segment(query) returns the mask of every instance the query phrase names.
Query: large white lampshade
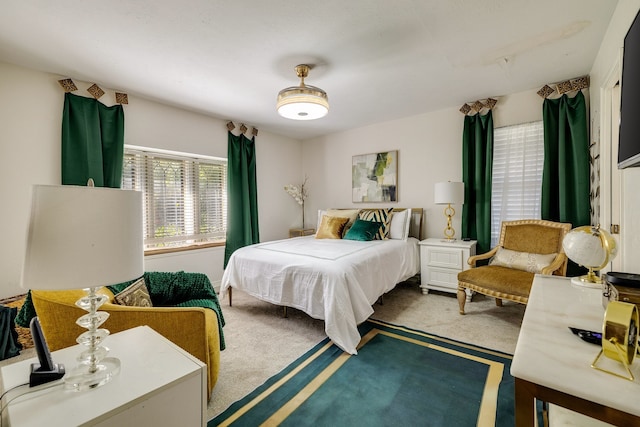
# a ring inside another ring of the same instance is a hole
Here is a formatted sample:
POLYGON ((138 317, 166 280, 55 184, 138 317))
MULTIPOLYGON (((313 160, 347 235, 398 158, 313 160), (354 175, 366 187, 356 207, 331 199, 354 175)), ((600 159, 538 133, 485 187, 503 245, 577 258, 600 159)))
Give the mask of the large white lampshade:
POLYGON ((32 207, 21 286, 28 289, 81 289, 120 283, 142 275, 144 256, 142 229, 142 192, 106 188, 75 186, 56 186, 36 185, 33 189, 32 207))
POLYGON ((79 366, 64 376, 66 387, 79 391, 98 387, 108 382, 121 371, 118 358, 106 357, 108 349, 100 345, 109 334, 108 330, 98 328, 108 319, 109 313, 96 311, 107 300, 106 296, 97 292, 100 287, 119 283, 140 277, 144 271, 143 261, 144 257, 142 227, 142 192, 116 189, 74 186, 56 186, 36 185, 33 189, 32 205, 21 284, 23 288, 41 290, 87 289, 88 295, 78 300, 75 305, 89 313, 80 317, 76 323, 89 330, 78 337, 77 342, 88 347, 78 358, 79 366))

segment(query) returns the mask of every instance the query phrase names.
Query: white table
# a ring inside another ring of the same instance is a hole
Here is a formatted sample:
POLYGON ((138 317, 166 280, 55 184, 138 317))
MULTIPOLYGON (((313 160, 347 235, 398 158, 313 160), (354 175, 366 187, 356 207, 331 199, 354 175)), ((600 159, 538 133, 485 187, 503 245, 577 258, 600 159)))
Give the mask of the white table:
MULTIPOLYGON (((105 340, 105 344, 110 350, 109 356, 120 358, 122 371, 108 383, 96 389, 80 392, 65 390, 61 384, 21 396, 12 401, 3 413, 3 426, 79 426, 83 425, 114 426, 206 426, 206 388, 207 384, 206 365, 177 346, 147 326, 142 326, 111 335, 105 340)), ((29 381, 30 364, 38 359, 29 359, 2 367, 1 371, 4 390, 29 381)), ((68 370, 74 367, 82 346, 78 345, 51 353, 54 363, 63 363, 68 370)), ((28 386, 15 389, 15 395, 29 390, 28 386)), ((10 399, 13 391, 7 395, 10 399)))
MULTIPOLYGON (((456 240, 452 242, 445 241, 437 238, 428 238, 420 242, 421 272, 421 282, 420 287, 423 294, 428 294, 430 289, 454 293, 457 294, 458 288, 458 283, 457 276, 459 272, 469 269, 470 267, 467 261, 470 256, 475 255, 477 242, 474 240, 468 241, 456 240)), ((471 298, 471 291, 467 292, 469 302, 471 298)))
MULTIPOLYGON (((631 367, 636 381, 629 381, 589 367, 601 348, 582 341, 569 330, 569 326, 601 332, 604 313, 601 289, 578 288, 571 284, 569 279, 549 276, 536 275, 529 298, 511 368, 511 373, 515 378, 516 426, 534 426, 535 399, 540 399, 615 425, 640 425, 640 361, 636 360, 631 367)), ((610 370, 619 368, 618 362, 602 357, 603 361, 610 370)))

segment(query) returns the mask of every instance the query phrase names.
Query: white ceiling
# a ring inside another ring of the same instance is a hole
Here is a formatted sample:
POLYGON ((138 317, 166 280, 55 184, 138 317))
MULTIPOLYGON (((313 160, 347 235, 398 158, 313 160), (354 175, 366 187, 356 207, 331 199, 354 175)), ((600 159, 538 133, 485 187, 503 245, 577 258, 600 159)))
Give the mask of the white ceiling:
POLYGON ((449 107, 457 107, 466 102, 527 90, 589 73, 617 0, 171 0, 3 0, 0 12, 0 61, 90 82, 108 88, 247 124, 262 130, 303 139, 449 107), (280 117, 274 109, 278 90, 299 84, 293 68, 300 63, 316 64, 305 83, 325 89, 330 100, 330 115, 315 121, 292 121, 280 117))

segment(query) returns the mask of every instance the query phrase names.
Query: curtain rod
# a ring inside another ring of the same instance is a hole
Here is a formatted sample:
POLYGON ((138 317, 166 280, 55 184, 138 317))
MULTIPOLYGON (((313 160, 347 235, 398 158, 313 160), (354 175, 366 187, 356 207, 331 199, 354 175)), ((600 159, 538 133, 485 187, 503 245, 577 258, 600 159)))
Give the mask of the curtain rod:
MULTIPOLYGON (((64 79, 58 80, 58 82, 65 92, 66 93, 75 92, 73 91, 79 90, 71 78, 64 79)), ((94 82, 87 90, 96 100, 103 96, 106 92, 96 84, 94 82)), ((128 95, 125 93, 115 92, 116 103, 121 104, 128 104, 128 95)))
POLYGON ((588 75, 560 82, 546 84, 536 93, 540 96, 545 99, 556 92, 557 92, 558 96, 571 91, 576 91, 588 88, 590 84, 588 75), (555 85, 555 89, 551 87, 555 85))
MULTIPOLYGON (((230 132, 236 128, 235 124, 231 121, 226 122, 226 126, 229 132, 230 132)), ((240 130, 242 134, 245 134, 248 129, 244 123, 240 123, 240 130)), ((258 133, 258 129, 256 127, 252 127, 252 135, 257 137, 258 133)))
POLYGON ((474 111, 479 114, 481 110, 485 108, 491 110, 492 110, 497 103, 497 99, 491 98, 487 98, 483 103, 482 100, 477 100, 472 103, 466 103, 458 110, 465 115, 466 115, 470 112, 474 111))

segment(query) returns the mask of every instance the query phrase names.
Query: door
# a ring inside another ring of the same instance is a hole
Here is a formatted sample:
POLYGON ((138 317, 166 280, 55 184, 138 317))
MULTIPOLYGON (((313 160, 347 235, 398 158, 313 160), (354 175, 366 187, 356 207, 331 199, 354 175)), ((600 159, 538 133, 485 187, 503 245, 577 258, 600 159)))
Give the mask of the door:
POLYGON ((621 188, 621 171, 617 168, 618 154, 619 126, 620 116, 620 104, 621 100, 620 95, 621 94, 619 81, 610 91, 611 113, 610 117, 611 129, 610 147, 611 155, 611 164, 608 190, 611 195, 610 202, 610 207, 611 217, 609 229, 616 241, 618 252, 618 256, 613 259, 611 263, 611 271, 622 271, 623 257, 621 253, 622 243, 620 231, 621 221, 622 193, 621 188))

